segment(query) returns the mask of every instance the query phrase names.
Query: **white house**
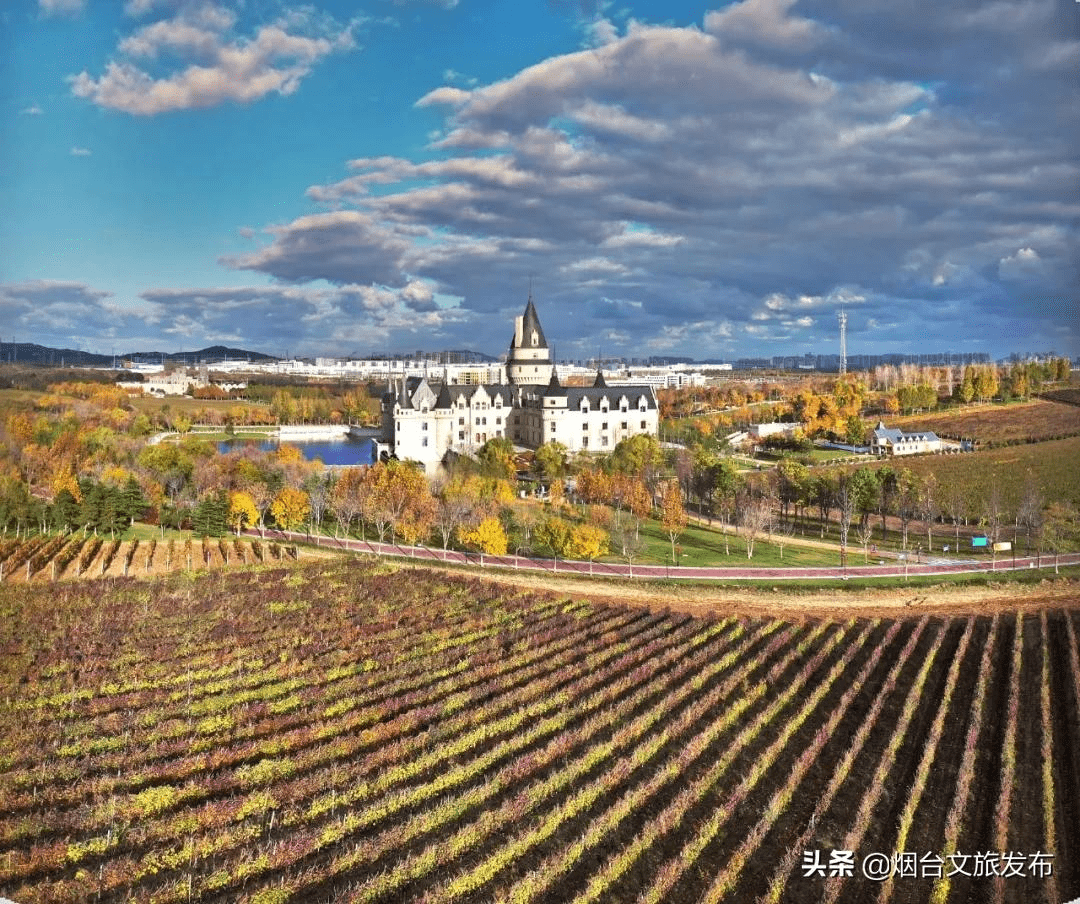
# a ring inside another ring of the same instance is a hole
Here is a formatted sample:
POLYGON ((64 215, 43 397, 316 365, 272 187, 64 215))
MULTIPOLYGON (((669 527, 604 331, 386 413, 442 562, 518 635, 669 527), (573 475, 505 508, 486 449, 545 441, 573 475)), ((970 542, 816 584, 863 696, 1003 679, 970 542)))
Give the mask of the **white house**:
POLYGON ((933 432, 906 433, 896 428, 887 428, 880 420, 871 437, 871 453, 879 455, 907 455, 941 451, 943 441, 933 432))

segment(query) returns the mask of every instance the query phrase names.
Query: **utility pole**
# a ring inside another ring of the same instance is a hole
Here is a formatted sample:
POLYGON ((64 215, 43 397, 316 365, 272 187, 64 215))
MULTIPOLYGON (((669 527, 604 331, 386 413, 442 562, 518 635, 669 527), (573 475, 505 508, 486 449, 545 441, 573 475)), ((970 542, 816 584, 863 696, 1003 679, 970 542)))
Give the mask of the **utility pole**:
POLYGON ((839 373, 842 377, 846 372, 847 368, 846 347, 846 328, 847 316, 845 311, 841 307, 838 317, 840 328, 840 354, 839 373))

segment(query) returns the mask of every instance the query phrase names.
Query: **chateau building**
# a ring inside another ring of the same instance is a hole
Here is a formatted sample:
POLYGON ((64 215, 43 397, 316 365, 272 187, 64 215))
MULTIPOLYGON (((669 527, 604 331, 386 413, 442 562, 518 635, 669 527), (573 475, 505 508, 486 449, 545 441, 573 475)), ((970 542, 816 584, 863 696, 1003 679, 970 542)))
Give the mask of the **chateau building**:
POLYGON ((648 384, 608 386, 599 372, 591 387, 563 387, 559 381, 531 295, 522 316, 516 317, 506 365, 506 383, 459 384, 455 383, 432 384, 426 378, 412 377, 398 381, 382 398, 382 435, 397 458, 420 461, 432 473, 449 451, 472 455, 488 440, 504 436, 517 446, 534 448, 545 442, 559 441, 571 452, 609 452, 622 440, 641 433, 657 435, 659 422, 658 404, 653 387, 648 384))

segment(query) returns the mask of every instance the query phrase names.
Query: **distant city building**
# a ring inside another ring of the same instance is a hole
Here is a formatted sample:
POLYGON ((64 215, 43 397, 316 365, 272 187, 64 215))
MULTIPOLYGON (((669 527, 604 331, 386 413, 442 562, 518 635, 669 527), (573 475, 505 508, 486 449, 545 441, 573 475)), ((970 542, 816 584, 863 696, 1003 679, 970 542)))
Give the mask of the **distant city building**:
POLYGON ((420 461, 429 472, 435 470, 448 452, 473 454, 489 439, 506 438, 516 445, 535 448, 545 442, 560 441, 570 452, 608 452, 621 440, 640 434, 657 435, 660 414, 654 389, 647 383, 609 385, 599 370, 589 386, 564 386, 559 380, 531 295, 522 316, 516 318, 506 366, 507 382, 435 384, 424 377, 401 377, 382 399, 382 435, 397 458, 420 461))

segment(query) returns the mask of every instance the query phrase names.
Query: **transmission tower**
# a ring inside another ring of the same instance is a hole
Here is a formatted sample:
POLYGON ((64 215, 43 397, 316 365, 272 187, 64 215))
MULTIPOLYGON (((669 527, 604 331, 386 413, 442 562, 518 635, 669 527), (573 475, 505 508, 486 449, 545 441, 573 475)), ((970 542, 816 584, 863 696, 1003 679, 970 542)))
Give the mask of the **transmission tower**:
POLYGON ((839 371, 840 375, 846 374, 847 367, 846 350, 846 326, 847 316, 845 311, 842 308, 838 314, 838 318, 840 327, 840 356, 839 371))

